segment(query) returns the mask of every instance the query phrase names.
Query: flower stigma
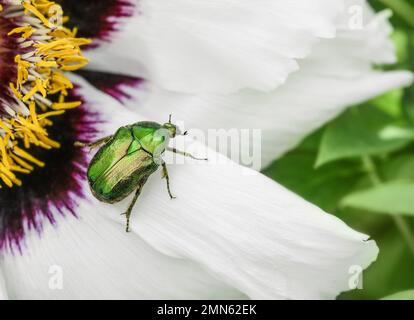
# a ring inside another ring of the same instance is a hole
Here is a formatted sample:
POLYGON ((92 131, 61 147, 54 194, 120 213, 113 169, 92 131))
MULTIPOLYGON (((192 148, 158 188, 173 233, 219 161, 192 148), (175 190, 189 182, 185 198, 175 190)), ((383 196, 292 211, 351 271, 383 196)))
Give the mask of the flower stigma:
POLYGON ((52 1, 46 0, 0 0, 0 69, 1 77, 0 84, 1 88, 0 99, 0 188, 5 187, 22 186, 22 180, 18 179, 18 174, 30 174, 36 167, 44 167, 45 163, 30 154, 29 149, 33 146, 45 149, 60 148, 60 143, 49 137, 48 128, 53 125, 52 117, 61 115, 67 111, 81 105, 81 101, 67 101, 68 93, 74 87, 70 80, 65 76, 63 72, 79 70, 89 62, 82 54, 81 46, 92 43, 88 39, 76 37, 77 28, 70 29, 63 26, 70 18, 64 17, 61 6, 52 1))

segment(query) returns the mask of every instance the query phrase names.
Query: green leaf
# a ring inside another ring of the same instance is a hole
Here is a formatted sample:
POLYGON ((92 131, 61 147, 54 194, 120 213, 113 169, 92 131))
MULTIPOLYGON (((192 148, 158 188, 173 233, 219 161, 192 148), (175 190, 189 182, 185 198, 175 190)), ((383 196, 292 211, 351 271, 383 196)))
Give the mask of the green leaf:
POLYGON ((402 102, 404 94, 404 89, 395 89, 384 94, 370 101, 370 103, 389 115, 393 117, 400 117, 402 114, 402 102))
POLYGON ((408 49, 409 41, 407 33, 402 30, 396 30, 392 35, 392 39, 395 45, 398 60, 399 64, 405 62, 408 58, 408 49))
POLYGON ((390 182, 367 190, 355 192, 345 197, 341 202, 341 206, 355 208, 379 213, 394 214, 414 215, 414 182, 409 182, 397 181, 395 182, 390 182))
POLYGON ((410 4, 411 0, 381 0, 382 4, 383 3, 391 9, 393 10, 393 12, 404 20, 412 27, 414 27, 414 7, 410 4))
MULTIPOLYGON (((363 232, 368 232, 377 243, 379 247, 380 251, 377 261, 364 271, 363 276, 363 290, 354 290, 343 294, 341 298, 346 299, 380 299, 393 293, 408 290, 414 287, 414 257, 406 244, 402 239, 391 220, 387 216, 369 215, 368 216, 374 217, 378 220, 386 219, 383 224, 369 226, 369 229, 362 229, 363 232)), ((354 217, 358 222, 358 217, 354 217)), ((350 224, 355 226, 355 223, 350 224)))
POLYGON ((414 290, 406 290, 408 291, 404 291, 393 294, 386 297, 382 298, 382 300, 414 300, 414 290))
POLYGON ((379 134, 381 139, 385 140, 404 139, 409 139, 413 140, 414 138, 414 128, 395 125, 391 125, 382 129, 379 134))
POLYGON ((316 164, 317 167, 335 160, 347 158, 352 158, 371 155, 378 155, 398 150, 409 144, 410 140, 404 139, 383 140, 378 133, 388 125, 392 124, 394 119, 382 111, 374 107, 367 105, 359 107, 354 107, 332 122, 326 129, 322 138, 321 144, 316 164))
POLYGON ((414 152, 409 149, 407 154, 401 154, 385 160, 384 162, 380 164, 379 168, 381 177, 383 177, 387 182, 395 180, 405 180, 409 179, 414 181, 414 152))
POLYGON ((301 145, 294 150, 273 163, 263 171, 263 173, 313 203, 317 205, 326 211, 333 212, 337 210, 340 199, 351 192, 354 188, 356 183, 360 180, 363 173, 362 167, 360 161, 346 160, 328 164, 320 168, 315 169, 314 165, 316 158, 321 137, 320 131, 305 139, 301 145))

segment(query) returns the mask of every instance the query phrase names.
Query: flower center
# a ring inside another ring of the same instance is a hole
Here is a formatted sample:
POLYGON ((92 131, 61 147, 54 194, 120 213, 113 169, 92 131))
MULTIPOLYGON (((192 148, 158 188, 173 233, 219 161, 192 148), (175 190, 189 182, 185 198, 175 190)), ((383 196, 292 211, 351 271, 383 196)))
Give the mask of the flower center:
MULTIPOLYGON (((112 33, 118 31, 119 27, 122 23, 122 18, 131 17, 134 13, 134 9, 138 1, 134 0, 59 0, 54 0, 59 3, 67 14, 71 15, 71 19, 68 23, 69 25, 78 27, 80 36, 96 39, 103 41, 109 41, 112 33)), ((91 47, 95 47, 99 45, 100 41, 96 41, 91 47)))
POLYGON ((77 30, 64 27, 62 23, 69 19, 63 17, 62 8, 53 1, 43 0, 0 0, 0 70, 2 78, 0 84, 0 186, 20 186, 23 182, 18 178, 18 174, 28 174, 35 170, 35 166, 42 167, 46 164, 30 154, 29 149, 33 146, 45 149, 59 148, 60 144, 49 137, 48 128, 53 124, 52 117, 62 115, 66 110, 78 107, 81 101, 67 102, 68 91, 73 89, 73 85, 64 74, 65 71, 75 71, 87 65, 87 59, 83 57, 80 47, 90 43, 89 40, 75 37, 77 30))

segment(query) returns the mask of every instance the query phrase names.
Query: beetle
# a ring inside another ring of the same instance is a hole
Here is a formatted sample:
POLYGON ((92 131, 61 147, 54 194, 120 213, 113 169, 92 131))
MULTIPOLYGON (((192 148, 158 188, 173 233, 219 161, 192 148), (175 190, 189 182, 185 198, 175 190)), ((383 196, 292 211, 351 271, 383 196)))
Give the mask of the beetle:
POLYGON ((171 199, 175 198, 171 193, 169 176, 166 164, 162 158, 163 153, 167 150, 188 157, 198 160, 208 160, 197 158, 186 152, 180 151, 174 148, 168 148, 169 140, 179 135, 186 135, 187 131, 182 134, 177 125, 171 124, 171 114, 168 122, 162 125, 156 122, 144 121, 121 127, 113 135, 105 137, 91 143, 75 142, 75 146, 80 147, 99 148, 89 164, 87 171, 87 178, 92 193, 99 201, 112 204, 121 201, 135 191, 134 196, 125 214, 126 218, 126 231, 130 232, 130 219, 132 210, 147 180, 161 165, 163 176, 166 180, 168 194, 171 199))

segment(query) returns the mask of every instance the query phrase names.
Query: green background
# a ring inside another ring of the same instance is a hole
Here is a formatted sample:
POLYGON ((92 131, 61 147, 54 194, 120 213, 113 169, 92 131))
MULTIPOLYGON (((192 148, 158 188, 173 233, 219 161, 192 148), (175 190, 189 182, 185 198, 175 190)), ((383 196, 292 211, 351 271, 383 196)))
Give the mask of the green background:
MULTIPOLYGON (((380 248, 379 259, 363 275, 363 289, 350 291, 341 295, 339 299, 414 299, 414 86, 403 90, 396 90, 361 105, 353 106, 340 116, 304 140, 301 145, 265 169, 264 173, 328 212, 336 215, 355 229, 370 235, 378 244, 380 248)), ((391 66, 375 66, 380 69, 405 69, 414 71, 414 1, 396 0, 370 1, 377 12, 390 7, 394 12, 392 23, 395 29, 393 37, 398 53, 398 64, 391 66)))

